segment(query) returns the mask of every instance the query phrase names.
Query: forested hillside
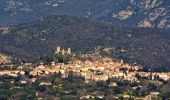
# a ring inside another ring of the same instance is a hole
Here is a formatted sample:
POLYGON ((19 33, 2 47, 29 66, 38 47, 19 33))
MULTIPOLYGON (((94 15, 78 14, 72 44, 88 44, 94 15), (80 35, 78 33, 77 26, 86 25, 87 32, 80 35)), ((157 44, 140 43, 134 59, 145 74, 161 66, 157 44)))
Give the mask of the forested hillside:
POLYGON ((32 20, 34 20, 42 16, 46 16, 54 14, 66 14, 86 17, 106 22, 119 24, 124 25, 136 26, 143 27, 149 27, 166 28, 170 28, 170 1, 168 0, 35 0, 1 0, 0 3, 0 26, 11 25, 16 25, 20 24, 24 22, 28 22, 32 20))
POLYGON ((161 29, 146 28, 128 27, 103 23, 102 22, 98 22, 85 18, 63 15, 55 15, 53 16, 45 17, 35 21, 17 26, 10 29, 10 32, 5 32, 1 31, 0 36, 0 52, 11 54, 11 55, 24 58, 35 59, 53 52, 55 51, 57 46, 60 46, 65 48, 70 47, 72 48, 74 52, 78 53, 82 52, 86 53, 94 50, 99 47, 106 48, 112 48, 110 54, 114 58, 119 59, 123 59, 127 62, 134 64, 140 64, 145 66, 154 67, 162 66, 163 67, 170 67, 170 31, 161 29))

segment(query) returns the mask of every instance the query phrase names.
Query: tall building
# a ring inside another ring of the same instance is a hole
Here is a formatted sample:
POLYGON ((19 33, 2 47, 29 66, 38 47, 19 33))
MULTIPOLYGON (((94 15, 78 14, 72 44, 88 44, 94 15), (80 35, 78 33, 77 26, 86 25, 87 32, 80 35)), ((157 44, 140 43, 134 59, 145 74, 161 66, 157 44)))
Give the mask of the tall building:
POLYGON ((66 52, 63 48, 62 50, 61 47, 57 47, 56 52, 55 50, 55 54, 63 53, 61 54, 64 55, 66 53, 70 55, 71 55, 71 48, 68 48, 66 52))
POLYGON ((124 62, 121 58, 120 62, 123 66, 124 62))
POLYGON ((71 48, 68 48, 67 53, 68 54, 70 55, 71 53, 71 48))
POLYGON ((61 52, 61 48, 59 47, 57 47, 57 49, 55 53, 56 54, 60 53, 61 52))

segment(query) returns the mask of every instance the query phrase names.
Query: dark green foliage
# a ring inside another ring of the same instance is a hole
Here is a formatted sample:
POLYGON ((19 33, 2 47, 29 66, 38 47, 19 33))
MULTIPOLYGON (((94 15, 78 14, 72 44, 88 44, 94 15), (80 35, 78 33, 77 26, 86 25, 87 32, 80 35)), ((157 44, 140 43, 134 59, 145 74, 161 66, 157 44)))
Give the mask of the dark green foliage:
POLYGON ((122 87, 118 86, 119 87, 114 87, 113 89, 113 93, 116 94, 124 94, 122 93, 126 90, 122 87))
POLYGON ((162 99, 164 100, 168 100, 170 97, 170 91, 168 92, 167 92, 161 95, 162 99))
MULTIPOLYGON (((88 53, 94 51, 94 48, 101 46, 104 48, 112 48, 111 53, 105 53, 102 49, 100 52, 103 56, 107 55, 112 57, 115 59, 122 59, 126 62, 133 64, 138 64, 152 68, 155 70, 162 68, 161 71, 165 69, 168 71, 170 64, 169 60, 170 56, 169 51, 170 53, 170 39, 169 41, 170 35, 170 31, 166 30, 150 28, 144 28, 128 27, 113 25, 97 22, 84 18, 80 18, 72 16, 62 15, 55 15, 53 16, 45 17, 31 23, 23 24, 13 28, 11 32, 7 34, 0 34, 0 52, 7 53, 21 58, 25 58, 33 60, 38 59, 45 56, 53 54, 57 46, 62 46, 60 47, 66 48, 71 47, 74 52, 79 53, 88 53)), ((67 61, 67 57, 59 57, 61 63, 67 61)), ((47 62, 51 61, 51 58, 47 58, 47 62)))
POLYGON ((62 100, 76 100, 75 96, 71 95, 66 95, 62 97, 62 100))
POLYGON ((65 55, 61 54, 50 54, 52 55, 48 55, 40 58, 39 60, 42 62, 43 62, 48 65, 51 64, 52 61, 54 61, 58 63, 63 63, 67 64, 68 62, 72 60, 73 56, 72 55, 64 54, 65 55))
POLYGON ((157 89, 157 86, 155 84, 151 83, 149 83, 148 88, 149 91, 153 91, 157 89))

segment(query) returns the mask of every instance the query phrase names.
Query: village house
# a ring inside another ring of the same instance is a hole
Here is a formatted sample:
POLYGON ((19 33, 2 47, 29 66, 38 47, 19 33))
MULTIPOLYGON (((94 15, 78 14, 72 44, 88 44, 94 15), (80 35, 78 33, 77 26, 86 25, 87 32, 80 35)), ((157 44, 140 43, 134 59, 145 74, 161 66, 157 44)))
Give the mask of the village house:
POLYGON ((25 75, 25 72, 21 70, 19 73, 22 75, 25 75))
POLYGON ((132 81, 137 81, 136 74, 137 73, 132 72, 128 72, 130 73, 127 73, 124 77, 125 80, 132 81))
POLYGON ((109 77, 106 75, 93 75, 92 78, 92 80, 97 81, 104 81, 108 80, 109 77))
POLYGON ((51 63, 51 66, 55 66, 56 64, 53 60, 51 63))
POLYGON ((37 75, 44 75, 42 76, 47 75, 51 72, 51 71, 52 70, 47 67, 41 65, 35 68, 31 71, 30 70, 30 75, 36 76, 37 75))
POLYGON ((140 77, 145 78, 149 78, 151 74, 148 72, 139 72, 137 73, 140 77))
POLYGON ((1 67, 0 68, 2 70, 11 70, 16 67, 12 64, 0 64, 1 67))
POLYGON ((114 78, 123 78, 124 77, 124 73, 122 72, 116 72, 111 76, 114 78))
POLYGON ((10 83, 13 84, 16 82, 13 80, 11 80, 10 83))
POLYGON ((156 75, 160 78, 159 79, 165 80, 165 81, 169 80, 170 77, 169 77, 168 73, 159 73, 156 75))
POLYGON ((92 73, 87 71, 85 72, 81 72, 81 77, 82 75, 85 79, 86 80, 91 80, 92 78, 92 73))
POLYGON ((92 95, 86 95, 81 97, 80 96, 80 100, 88 100, 96 98, 92 95))
POLYGON ((42 82, 39 84, 40 86, 44 85, 48 86, 51 85, 51 82, 42 82))
POLYGON ((60 69, 62 70, 59 70, 61 74, 62 79, 63 78, 67 78, 68 76, 68 74, 66 70, 60 69))
POLYGON ((10 76, 17 77, 19 72, 21 71, 17 70, 2 70, 4 71, 0 71, 0 76, 6 75, 10 76))
POLYGON ((136 71, 143 69, 143 67, 141 66, 132 66, 131 68, 136 71))
POLYGON ((97 69, 95 70, 104 71, 105 69, 105 67, 100 66, 95 68, 97 69))
POLYGON ((31 81, 32 83, 36 81, 36 78, 32 78, 31 81))
POLYGON ((92 66, 92 62, 88 60, 87 59, 84 63, 85 66, 89 65, 92 66))
POLYGON ((27 81, 25 80, 20 80, 20 83, 23 84, 27 84, 27 81))
POLYGON ((123 97, 125 99, 127 99, 131 97, 127 94, 124 94, 123 97))
POLYGON ((90 94, 96 97, 94 98, 103 99, 105 97, 104 93, 98 91, 94 91, 94 92, 90 94))
POLYGON ((110 82, 109 85, 109 87, 116 87, 117 85, 117 83, 115 82, 110 82))

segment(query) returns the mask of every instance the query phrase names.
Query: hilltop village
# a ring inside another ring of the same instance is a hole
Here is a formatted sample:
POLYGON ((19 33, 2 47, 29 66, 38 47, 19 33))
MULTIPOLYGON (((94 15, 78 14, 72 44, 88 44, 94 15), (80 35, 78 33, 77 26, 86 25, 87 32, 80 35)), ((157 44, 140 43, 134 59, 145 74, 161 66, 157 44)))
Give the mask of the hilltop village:
MULTIPOLYGON (((6 70, 5 67, 1 68, 0 73, 1 78, 0 79, 0 86, 6 89, 1 89, 0 94, 2 91, 8 91, 9 93, 5 94, 0 97, 1 98, 11 99, 18 98, 17 95, 23 98, 35 98, 39 100, 49 100, 50 98, 53 100, 77 100, 81 99, 86 100, 129 100, 152 100, 155 98, 163 98, 160 87, 164 87, 169 82, 170 78, 170 72, 154 72, 144 71, 142 66, 132 65, 126 63, 122 60, 113 60, 107 57, 97 60, 89 60, 87 59, 83 61, 78 59, 75 59, 66 63, 51 61, 50 64, 44 64, 44 62, 40 62, 39 64, 27 63, 27 62, 16 66, 16 65, 1 63, 1 66, 6 66, 6 70), (12 91, 16 91, 16 96, 12 95, 12 91), (30 88, 33 88, 32 93, 30 89, 30 88), (22 91, 25 90, 22 95, 22 91)), ((57 55, 72 55, 71 48, 65 50, 58 47, 55 53, 57 55)))

